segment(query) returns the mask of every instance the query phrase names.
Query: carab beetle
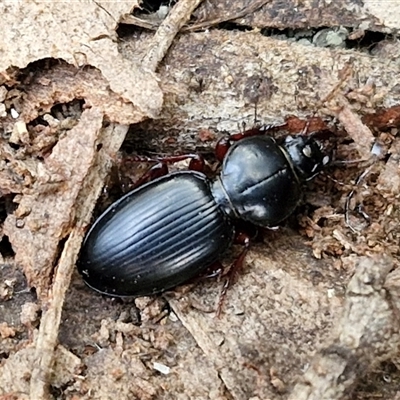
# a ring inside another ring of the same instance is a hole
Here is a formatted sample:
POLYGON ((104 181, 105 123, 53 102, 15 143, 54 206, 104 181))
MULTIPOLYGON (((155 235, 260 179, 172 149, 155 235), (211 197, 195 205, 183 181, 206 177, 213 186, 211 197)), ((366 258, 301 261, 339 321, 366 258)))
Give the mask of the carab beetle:
POLYGON ((300 135, 293 137, 289 136, 283 141, 279 142, 267 135, 247 135, 245 131, 242 138, 230 147, 225 156, 219 176, 210 181, 203 173, 191 171, 170 173, 135 189, 110 206, 97 220, 86 235, 78 264, 78 268, 88 286, 102 293, 114 296, 140 296, 156 294, 181 284, 197 276, 220 257, 232 245, 235 233, 235 221, 243 220, 262 227, 273 227, 291 214, 301 199, 302 184, 322 170, 328 159, 321 151, 319 144, 310 136, 300 135))

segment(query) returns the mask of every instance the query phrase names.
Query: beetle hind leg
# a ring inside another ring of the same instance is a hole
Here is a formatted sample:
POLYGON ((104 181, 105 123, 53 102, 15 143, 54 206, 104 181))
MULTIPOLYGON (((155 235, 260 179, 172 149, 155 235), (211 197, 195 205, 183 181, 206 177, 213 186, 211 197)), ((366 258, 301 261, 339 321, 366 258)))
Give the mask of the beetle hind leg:
POLYGON ((220 317, 227 293, 230 287, 236 282, 238 274, 243 267, 245 259, 251 244, 250 236, 245 233, 241 232, 235 237, 235 243, 240 244, 244 246, 241 252, 234 262, 230 266, 225 276, 225 279, 218 302, 216 313, 216 317, 220 317))
POLYGON ((153 166, 146 172, 136 181, 131 189, 134 189, 146 183, 162 176, 164 176, 168 174, 168 165, 162 162, 159 162, 153 166))

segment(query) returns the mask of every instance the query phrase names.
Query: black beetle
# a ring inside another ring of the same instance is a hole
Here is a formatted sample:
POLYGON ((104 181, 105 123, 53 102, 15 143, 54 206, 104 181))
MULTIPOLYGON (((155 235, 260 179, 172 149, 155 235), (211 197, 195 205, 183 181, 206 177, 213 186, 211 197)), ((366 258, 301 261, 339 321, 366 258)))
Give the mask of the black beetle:
POLYGON ((310 136, 289 136, 280 144, 269 135, 244 137, 231 147, 224 158, 220 175, 212 181, 202 173, 191 171, 171 173, 148 183, 132 191, 110 206, 91 227, 84 241, 77 267, 89 286, 102 293, 114 296, 140 296, 156 294, 181 284, 197 276, 220 257, 232 244, 235 232, 235 220, 242 220, 264 227, 274 226, 291 214, 301 199, 302 183, 317 174, 328 161, 328 157, 322 154, 319 144, 310 136))

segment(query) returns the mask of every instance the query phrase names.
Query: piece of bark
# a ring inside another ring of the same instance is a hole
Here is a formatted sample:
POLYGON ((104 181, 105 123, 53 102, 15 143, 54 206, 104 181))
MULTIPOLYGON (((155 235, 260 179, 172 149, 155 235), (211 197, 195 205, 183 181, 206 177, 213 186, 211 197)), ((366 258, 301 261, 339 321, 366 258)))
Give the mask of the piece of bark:
MULTIPOLYGON (((36 358, 34 345, 30 344, 22 348, 10 356, 0 367, 0 399, 6 396, 17 395, 19 399, 33 399, 29 394, 29 382, 32 372, 32 367, 36 358)), ((61 388, 81 373, 82 364, 79 358, 59 344, 55 350, 55 361, 53 373, 50 378, 50 382, 54 387, 61 388)))
POLYGON ((331 336, 313 358, 310 366, 292 392, 289 399, 294 400, 310 400, 314 399, 323 400, 335 400, 346 399, 360 378, 380 362, 388 360, 397 355, 400 349, 400 301, 399 269, 388 275, 389 271, 393 268, 393 261, 385 255, 371 257, 360 257, 355 273, 347 288, 346 297, 341 317, 334 326, 331 336))
POLYGON ((83 112, 80 121, 76 127, 71 130, 67 136, 60 140, 44 163, 38 165, 37 180, 33 186, 30 193, 23 196, 16 213, 9 215, 4 224, 4 231, 12 244, 16 255, 16 262, 23 266, 30 286, 36 287, 39 297, 46 298, 54 265, 59 249, 59 243, 70 235, 72 228, 77 216, 75 207, 83 182, 92 166, 97 155, 96 145, 98 133, 102 127, 103 115, 99 110, 91 109, 83 112), (30 211, 22 212, 21 209, 30 211))
POLYGON ((93 108, 84 111, 77 126, 70 130, 68 136, 58 142, 51 154, 46 160, 31 193, 23 196, 19 206, 25 210, 29 210, 28 215, 18 218, 17 214, 9 215, 5 223, 4 229, 15 249, 17 262, 24 266, 26 275, 30 284, 35 286, 46 310, 42 317, 39 333, 36 340, 36 361, 33 365, 31 384, 31 398, 46 398, 46 382, 49 382, 50 367, 54 360, 54 354, 63 301, 76 260, 85 227, 89 223, 92 209, 101 189, 103 180, 108 172, 111 160, 123 141, 128 127, 111 125, 103 130, 103 112, 93 108), (60 241, 66 239, 54 278, 53 286, 50 285, 54 262, 60 249, 60 241), (101 144, 101 151, 97 146, 101 144))
MULTIPOLYGON (((284 29, 288 28, 309 30, 310 28, 333 27, 343 26, 362 31, 368 30, 389 33, 399 28, 399 22, 393 16, 397 14, 385 11, 385 7, 380 7, 373 0, 362 3, 355 0, 340 0, 333 2, 319 1, 310 1, 284 0, 279 2, 269 1, 261 8, 256 11, 234 21, 235 23, 256 28, 273 28, 284 29)), ((195 15, 206 20, 228 15, 251 4, 253 0, 243 0, 239 1, 225 0, 214 3, 208 1, 199 9, 195 15)), ((392 2, 394 8, 398 7, 400 3, 396 0, 392 2)))
MULTIPOLYGON (((307 1, 285 0, 277 2, 270 0, 242 0, 238 1, 226 0, 204 2, 194 13, 195 21, 183 29, 183 31, 197 31, 211 28, 228 21, 243 26, 261 29, 272 29, 276 28, 282 30, 289 28, 298 31, 294 36, 299 35, 304 37, 312 35, 311 29, 331 27, 333 28, 344 27, 352 29, 351 33, 347 31, 348 39, 355 40, 362 38, 366 31, 393 33, 400 27, 395 12, 391 12, 384 7, 378 7, 376 1, 367 1, 362 4, 355 0, 339 0, 334 2, 318 1, 307 1)), ((159 21, 148 18, 133 16, 129 14, 120 19, 122 23, 131 24, 149 29, 157 29, 159 21)), ((393 1, 393 7, 399 7, 399 1, 393 1)))
POLYGON ((251 398, 268 399, 284 399, 316 348, 329 331, 337 309, 341 306, 344 280, 327 260, 315 260, 308 249, 300 244, 299 238, 287 232, 267 235, 264 243, 253 248, 246 259, 246 266, 239 276, 237 281, 228 292, 220 318, 215 317, 215 311, 219 298, 222 282, 203 282, 195 289, 178 300, 170 300, 171 307, 215 367, 234 400, 243 400, 251 398))
MULTIPOLYGON (((331 104, 323 104, 322 100, 341 82, 337 93, 351 99, 351 110, 359 115, 371 114, 378 109, 387 109, 397 105, 400 101, 397 76, 398 72, 396 62, 388 62, 382 57, 372 58, 367 54, 354 50, 316 48, 263 36, 256 32, 245 32, 214 30, 207 33, 196 33, 180 36, 159 68, 161 85, 165 95, 165 105, 158 119, 142 124, 146 132, 163 132, 190 147, 194 138, 202 128, 233 133, 243 130, 243 123, 251 127, 255 122, 255 110, 258 124, 282 123, 285 118, 291 115, 307 119, 315 113, 323 118, 332 117, 339 109, 334 97, 331 104), (350 69, 349 77, 342 83, 342 72, 346 69, 350 69), (366 86, 365 94, 354 96, 366 86)), ((126 53, 135 58, 136 45, 127 39, 121 45, 126 53)))
POLYGON ((61 59, 75 66, 90 65, 100 70, 107 81, 112 91, 118 94, 122 101, 131 102, 142 114, 154 117, 159 113, 162 105, 162 94, 159 89, 156 79, 152 71, 144 71, 135 59, 128 60, 119 53, 116 41, 115 32, 120 16, 131 11, 138 4, 134 2, 90 2, 79 0, 71 3, 66 8, 64 3, 54 2, 8 2, 0 4, 0 24, 3 28, 2 45, 0 49, 0 78, 3 72, 3 81, 6 80, 11 67, 25 68, 29 63, 47 58, 61 59))

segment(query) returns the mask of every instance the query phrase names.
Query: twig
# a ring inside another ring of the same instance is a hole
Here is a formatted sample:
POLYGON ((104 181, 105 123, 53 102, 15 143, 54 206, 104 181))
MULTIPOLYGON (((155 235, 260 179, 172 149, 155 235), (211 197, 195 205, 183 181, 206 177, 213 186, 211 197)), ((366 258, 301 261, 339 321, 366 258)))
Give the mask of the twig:
POLYGON ((356 143, 358 152, 362 158, 367 159, 371 156, 371 150, 375 139, 371 131, 362 121, 358 114, 354 113, 349 102, 344 96, 340 96, 339 101, 341 108, 337 113, 337 118, 344 128, 354 141, 356 143))
POLYGON ((66 292, 68 288, 77 258, 77 251, 80 247, 82 239, 81 229, 77 227, 71 234, 66 243, 62 253, 55 277, 54 283, 51 289, 51 299, 46 310, 41 319, 39 333, 35 345, 35 364, 33 367, 30 384, 30 399, 43 400, 48 399, 48 386, 50 381, 56 346, 61 318, 62 309, 66 292))
POLYGON ((210 20, 197 23, 184 27, 183 26, 182 32, 191 32, 209 28, 213 26, 217 25, 221 23, 243 18, 249 14, 253 13, 266 4, 271 2, 271 0, 254 0, 249 6, 244 8, 236 13, 235 14, 227 15, 210 20))
MULTIPOLYGON (((119 149, 127 131, 128 127, 123 125, 110 125, 105 129, 100 129, 103 118, 102 113, 92 109, 85 112, 93 114, 98 113, 99 128, 96 132, 94 139, 98 138, 103 144, 103 150, 95 154, 91 170, 86 177, 77 202, 78 206, 76 212, 76 223, 64 247, 58 264, 46 309, 42 316, 38 334, 35 345, 35 362, 32 368, 30 384, 30 399, 41 400, 47 400, 49 396, 48 392, 56 348, 62 309, 65 297, 77 259, 77 254, 80 247, 84 232, 84 227, 88 225, 95 202, 101 190, 103 181, 109 170, 111 154, 119 149)), ((97 130, 97 125, 92 128, 97 130)), ((92 146, 95 148, 95 141, 92 146)))
POLYGON ((155 71, 158 65, 166 54, 174 39, 185 23, 189 20, 192 13, 203 0, 181 0, 173 7, 167 17, 163 21, 156 32, 151 41, 146 54, 142 61, 143 66, 151 71, 155 71))
MULTIPOLYGON (((253 13, 266 4, 270 3, 272 0, 257 0, 252 2, 252 4, 233 14, 224 15, 216 18, 196 23, 182 27, 181 32, 192 32, 207 29, 221 23, 243 18, 249 14, 253 13)), ((161 25, 154 21, 144 20, 139 18, 132 15, 126 15, 121 18, 120 23, 139 26, 151 30, 155 30, 161 25)))

